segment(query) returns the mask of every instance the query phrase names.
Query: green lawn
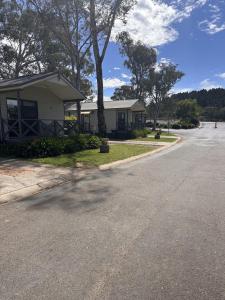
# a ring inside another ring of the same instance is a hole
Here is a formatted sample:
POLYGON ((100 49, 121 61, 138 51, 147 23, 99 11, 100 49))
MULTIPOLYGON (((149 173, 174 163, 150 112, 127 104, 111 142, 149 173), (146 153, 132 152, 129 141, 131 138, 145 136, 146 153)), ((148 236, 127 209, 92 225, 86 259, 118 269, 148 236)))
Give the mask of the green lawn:
MULTIPOLYGON (((172 133, 168 133, 167 131, 162 131, 161 134, 161 136, 166 136, 164 137, 168 136, 175 137, 176 135, 172 133)), ((153 131, 149 134, 151 135, 155 135, 158 131, 153 131)))
POLYGON ((161 136, 161 138, 159 139, 155 139, 154 137, 138 138, 134 140, 137 141, 142 141, 157 142, 166 142, 171 143, 176 141, 178 139, 176 138, 170 138, 161 136))
POLYGON ((82 163, 88 166, 97 166, 128 158, 134 156, 153 151, 158 148, 156 147, 147 146, 141 145, 136 145, 118 144, 116 145, 110 145, 110 153, 106 154, 99 153, 99 149, 93 150, 86 150, 78 152, 71 154, 62 155, 55 157, 42 158, 38 159, 34 159, 31 161, 40 163, 49 164, 56 166, 70 167, 74 167, 76 163, 82 163))

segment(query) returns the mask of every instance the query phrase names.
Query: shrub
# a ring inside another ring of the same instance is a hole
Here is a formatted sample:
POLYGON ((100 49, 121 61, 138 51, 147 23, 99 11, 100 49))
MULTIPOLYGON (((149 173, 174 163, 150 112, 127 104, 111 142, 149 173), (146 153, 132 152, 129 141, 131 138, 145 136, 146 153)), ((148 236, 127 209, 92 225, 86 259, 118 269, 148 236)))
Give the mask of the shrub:
POLYGON ((0 144, 0 156, 14 156, 16 151, 17 145, 15 144, 0 144))
POLYGON ((64 137, 60 138, 52 137, 40 138, 20 143, 14 144, 0 144, 0 155, 9 156, 13 156, 25 158, 37 158, 55 156, 65 153, 71 153, 76 152, 80 150, 91 149, 96 149, 100 147, 101 141, 99 137, 88 135, 82 134, 72 137, 64 137))
POLYGON ((64 143, 63 139, 57 138, 40 138, 42 139, 37 139, 17 144, 16 152, 15 155, 20 157, 27 158, 38 157, 55 156, 59 155, 64 152, 64 143))
POLYGON ((80 147, 76 140, 72 138, 68 138, 64 140, 64 153, 72 153, 80 150, 80 147))
POLYGON ((88 142, 87 145, 88 149, 96 149, 100 147, 101 143, 102 143, 100 138, 98 136, 94 136, 90 135, 88 138, 88 142))
POLYGON ((191 129, 195 128, 199 125, 199 121, 197 119, 194 119, 190 120, 180 120, 179 122, 172 125, 172 129, 191 129))
POLYGON ((132 139, 139 138, 143 137, 144 138, 145 136, 146 138, 149 133, 149 130, 145 129, 138 129, 130 131, 130 138, 132 139))
POLYGON ((172 125, 172 129, 181 129, 181 127, 179 123, 176 123, 172 125))

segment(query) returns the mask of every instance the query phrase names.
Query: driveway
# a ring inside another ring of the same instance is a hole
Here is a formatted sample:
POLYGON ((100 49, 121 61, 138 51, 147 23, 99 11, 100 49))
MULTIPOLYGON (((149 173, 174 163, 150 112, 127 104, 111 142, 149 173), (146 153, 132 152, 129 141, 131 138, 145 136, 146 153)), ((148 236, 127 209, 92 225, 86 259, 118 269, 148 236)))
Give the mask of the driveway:
POLYGON ((45 165, 36 164, 26 161, 19 160, 13 159, 6 159, 0 158, 0 204, 12 200, 17 200, 31 195, 39 192, 42 190, 64 183, 70 180, 76 180, 82 177, 84 172, 80 170, 72 168, 57 168, 45 165))
POLYGON ((10 203, 0 207, 0 300, 17 299, 124 299, 205 299, 225 299, 225 167, 225 125, 218 124, 219 129, 214 129, 212 124, 207 124, 201 129, 183 132, 184 142, 158 154, 103 172, 96 172, 75 183, 68 183, 18 203, 10 203))

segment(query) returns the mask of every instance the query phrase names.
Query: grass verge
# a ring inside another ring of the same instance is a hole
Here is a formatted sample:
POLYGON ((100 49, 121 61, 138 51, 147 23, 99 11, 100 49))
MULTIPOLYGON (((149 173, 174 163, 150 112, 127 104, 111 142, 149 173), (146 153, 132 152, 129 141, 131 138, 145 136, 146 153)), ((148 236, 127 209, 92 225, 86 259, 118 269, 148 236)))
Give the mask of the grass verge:
POLYGON ((99 152, 99 149, 91 150, 86 150, 77 152, 72 154, 62 155, 55 157, 51 157, 35 159, 32 159, 33 162, 48 164, 60 167, 75 167, 77 163, 81 163, 87 166, 98 166, 120 160, 146 153, 157 149, 157 147, 154 147, 142 145, 136 145, 119 144, 115 145, 110 145, 110 153, 103 154, 99 152))
MULTIPOLYGON (((166 136, 176 137, 176 135, 172 133, 169 133, 165 131, 161 131, 161 136, 163 136, 168 137, 166 136)), ((154 135, 159 131, 151 131, 150 135, 154 135)))
POLYGON ((156 139, 153 137, 139 138, 135 139, 135 141, 139 141, 154 142, 165 142, 172 143, 176 141, 178 139, 176 138, 168 138, 161 136, 161 138, 160 139, 156 139))

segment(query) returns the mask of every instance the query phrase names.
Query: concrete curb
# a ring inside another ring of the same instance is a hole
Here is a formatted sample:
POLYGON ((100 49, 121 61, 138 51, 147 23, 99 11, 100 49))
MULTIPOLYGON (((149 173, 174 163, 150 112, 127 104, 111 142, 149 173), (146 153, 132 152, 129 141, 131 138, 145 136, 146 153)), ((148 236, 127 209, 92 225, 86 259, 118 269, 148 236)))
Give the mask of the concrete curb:
MULTIPOLYGON (((164 150, 168 149, 177 144, 181 142, 182 140, 182 138, 178 136, 177 135, 177 140, 174 142, 167 145, 162 146, 158 145, 159 147, 159 148, 150 152, 145 153, 140 155, 134 156, 131 157, 123 160, 121 160, 107 164, 106 164, 99 166, 99 170, 103 170, 102 171, 111 169, 116 167, 133 161, 149 156, 153 155, 164 150)), ((156 146, 156 144, 153 145, 149 143, 149 146, 156 146)))
POLYGON ((15 191, 7 193, 1 196, 0 197, 0 205, 5 203, 18 201, 20 200, 39 193, 45 190, 50 189, 54 187, 70 181, 71 180, 61 179, 54 179, 44 183, 36 184, 31 186, 25 187, 15 191))

